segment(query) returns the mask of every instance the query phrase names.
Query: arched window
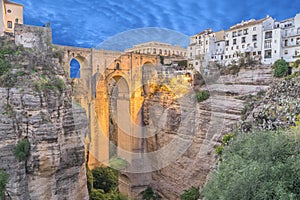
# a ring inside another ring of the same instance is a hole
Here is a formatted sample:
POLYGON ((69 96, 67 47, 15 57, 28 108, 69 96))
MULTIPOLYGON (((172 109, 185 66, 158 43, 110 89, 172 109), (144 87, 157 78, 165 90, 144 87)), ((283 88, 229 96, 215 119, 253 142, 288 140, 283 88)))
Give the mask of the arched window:
POLYGON ((73 58, 70 63, 70 78, 80 78, 80 63, 74 58, 73 58))

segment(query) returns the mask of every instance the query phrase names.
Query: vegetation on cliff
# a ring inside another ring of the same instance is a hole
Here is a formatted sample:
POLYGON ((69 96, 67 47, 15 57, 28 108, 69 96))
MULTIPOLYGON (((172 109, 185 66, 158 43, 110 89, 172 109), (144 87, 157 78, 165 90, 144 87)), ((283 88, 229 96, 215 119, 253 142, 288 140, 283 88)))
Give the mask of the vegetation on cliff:
POLYGON ((0 198, 1 200, 4 196, 4 194, 7 182, 8 182, 8 175, 2 170, 0 170, 0 198))
POLYGON ((249 133, 242 133, 238 134, 228 147, 225 147, 222 156, 222 160, 219 164, 218 169, 212 175, 202 191, 203 196, 208 200, 225 199, 225 200, 262 199, 300 199, 300 182, 299 178, 300 174, 300 130, 299 127, 293 130, 267 131, 256 131, 249 133))
POLYGON ((30 144, 28 140, 26 139, 22 139, 24 140, 20 140, 16 145, 14 149, 14 154, 16 158, 20 161, 24 161, 28 157, 30 148, 30 144))
POLYGON ((87 167, 87 183, 90 195, 90 199, 93 200, 128 200, 128 198, 118 192, 118 171, 112 168, 108 167, 98 167, 90 171, 87 167))

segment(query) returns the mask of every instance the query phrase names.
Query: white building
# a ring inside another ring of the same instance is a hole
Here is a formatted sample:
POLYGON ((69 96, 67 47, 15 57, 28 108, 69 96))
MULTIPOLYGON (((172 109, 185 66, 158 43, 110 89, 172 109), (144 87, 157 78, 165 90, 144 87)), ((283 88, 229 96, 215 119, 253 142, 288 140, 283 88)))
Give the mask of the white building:
POLYGON ((188 54, 189 66, 191 66, 198 70, 200 69, 200 66, 204 67, 208 65, 209 61, 211 61, 217 59, 221 59, 221 54, 224 50, 224 31, 214 32, 210 29, 207 29, 195 35, 190 38, 190 44, 188 47, 188 54))
POLYGON ((300 54, 300 14, 298 14, 293 18, 281 21, 277 21, 269 16, 265 18, 258 20, 251 19, 232 26, 229 30, 214 33, 210 28, 204 31, 191 37, 188 52, 189 65, 198 70, 200 66, 206 67, 211 60, 225 66, 230 64, 239 62, 240 58, 251 58, 264 64, 272 64, 278 59, 282 58, 289 62, 292 62, 296 60, 300 54))

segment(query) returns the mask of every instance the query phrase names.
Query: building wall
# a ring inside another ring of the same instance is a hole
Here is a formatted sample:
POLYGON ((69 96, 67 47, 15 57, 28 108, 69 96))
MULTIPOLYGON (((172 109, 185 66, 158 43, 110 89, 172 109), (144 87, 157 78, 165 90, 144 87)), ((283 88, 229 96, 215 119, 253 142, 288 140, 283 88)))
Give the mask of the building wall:
POLYGON ((6 2, 5 5, 5 31, 8 32, 13 32, 14 28, 14 24, 16 23, 23 24, 23 5, 13 3, 9 2, 6 2))
POLYGON ((129 52, 143 54, 157 55, 166 56, 170 56, 181 57, 185 58, 187 55, 187 51, 186 49, 181 47, 178 45, 173 46, 169 44, 165 43, 155 42, 149 42, 141 44, 135 45, 133 46, 135 47, 128 49, 126 49, 125 52, 129 52))
POLYGON ((2 36, 4 34, 5 28, 4 24, 5 20, 5 15, 4 15, 5 13, 4 0, 0 0, 0 36, 2 36))

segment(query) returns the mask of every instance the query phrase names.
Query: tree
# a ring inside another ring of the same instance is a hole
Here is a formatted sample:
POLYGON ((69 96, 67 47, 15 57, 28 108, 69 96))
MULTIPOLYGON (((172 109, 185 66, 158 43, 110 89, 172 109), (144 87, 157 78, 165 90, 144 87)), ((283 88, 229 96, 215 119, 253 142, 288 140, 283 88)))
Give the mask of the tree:
POLYGON ((30 144, 28 140, 26 139, 22 139, 24 140, 19 141, 15 147, 14 150, 14 154, 16 158, 20 161, 22 161, 26 160, 29 154, 30 146, 30 144))
POLYGON ((288 72, 288 68, 289 66, 287 62, 283 59, 278 59, 280 60, 277 60, 274 64, 275 69, 274 74, 275 77, 281 77, 286 76, 288 72))
POLYGON ((284 131, 270 132, 255 131, 251 133, 240 133, 234 140, 230 142, 229 146, 225 146, 222 156, 222 160, 219 164, 218 169, 213 173, 201 192, 205 199, 210 200, 216 200, 220 199, 229 200, 264 199, 264 200, 279 199, 300 199, 300 136, 299 132, 284 131))
POLYGON ((158 194, 155 192, 154 192, 152 188, 148 186, 145 190, 140 193, 142 195, 142 199, 145 200, 159 200, 163 198, 158 194))
POLYGON ((118 182, 118 171, 108 167, 98 167, 92 170, 93 180, 93 188, 102 190, 106 193, 107 193, 117 188, 118 182))

